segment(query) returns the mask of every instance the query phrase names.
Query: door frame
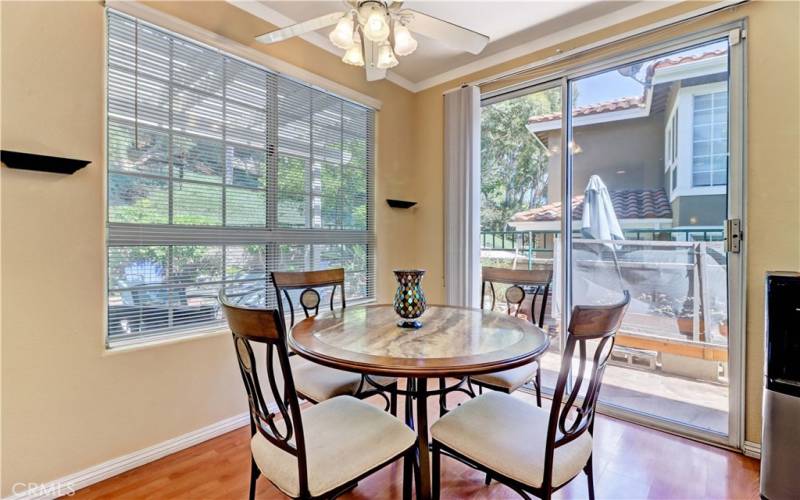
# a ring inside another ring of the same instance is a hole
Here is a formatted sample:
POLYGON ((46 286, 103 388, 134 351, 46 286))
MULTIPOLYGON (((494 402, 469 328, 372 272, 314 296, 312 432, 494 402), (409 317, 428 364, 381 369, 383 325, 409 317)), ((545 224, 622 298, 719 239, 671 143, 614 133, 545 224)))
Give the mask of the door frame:
MULTIPOLYGON (((571 81, 604 72, 626 64, 718 40, 728 39, 729 65, 728 69, 729 149, 727 196, 728 218, 738 218, 745 222, 745 157, 744 146, 746 134, 745 103, 745 20, 679 37, 594 63, 563 76, 562 91, 562 152, 568 152, 567 145, 572 138, 571 114, 568 110, 571 99, 571 81)), ((678 434, 739 449, 743 449, 744 414, 745 348, 744 336, 745 304, 745 282, 746 242, 739 253, 727 253, 728 305, 729 334, 728 341, 728 366, 729 372, 728 397, 729 402, 728 433, 724 435, 645 413, 601 403, 600 408, 605 412, 678 434)), ((571 214, 562 210, 562 254, 564 283, 571 283, 567 262, 571 262, 572 228, 571 214)), ((568 206, 572 196, 572 156, 562 153, 562 206, 568 206)), ((572 305, 571 296, 572 286, 567 285, 563 297, 562 324, 566 326, 572 305)))
MULTIPOLYGON (((742 227, 746 228, 746 194, 747 82, 746 49, 747 19, 735 21, 675 37, 616 54, 600 57, 588 63, 571 63, 554 72, 550 72, 524 82, 486 92, 481 97, 482 105, 556 86, 560 81, 562 96, 561 151, 566 153, 572 135, 571 116, 567 109, 571 101, 570 90, 572 80, 599 73, 640 60, 722 39, 728 38, 729 58, 728 70, 729 150, 727 201, 728 217, 741 219, 742 227)), ((747 234, 742 239, 740 253, 728 253, 728 319, 729 411, 728 434, 723 435, 647 414, 599 403, 598 408, 601 412, 646 426, 698 440, 740 450, 744 450, 746 358, 745 328, 746 324, 746 272, 747 234)), ((561 232, 561 272, 563 283, 571 283, 572 216, 571 211, 562 211, 561 232)), ((562 206, 568 206, 572 196, 572 169, 571 154, 561 154, 561 166, 562 206)), ((563 286, 561 292, 561 324, 567 326, 572 305, 571 286, 563 286)))

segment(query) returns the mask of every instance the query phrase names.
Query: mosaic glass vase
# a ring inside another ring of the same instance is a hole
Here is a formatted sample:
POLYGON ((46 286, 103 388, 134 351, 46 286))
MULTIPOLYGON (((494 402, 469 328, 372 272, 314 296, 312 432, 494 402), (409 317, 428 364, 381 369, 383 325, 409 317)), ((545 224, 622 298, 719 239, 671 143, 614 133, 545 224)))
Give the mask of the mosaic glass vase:
POLYGON ((425 312, 427 304, 425 296, 421 287, 421 283, 425 270, 395 270, 394 272, 399 285, 395 294, 393 304, 396 313, 403 319, 398 322, 398 326, 406 328, 421 328, 422 322, 417 319, 425 312))

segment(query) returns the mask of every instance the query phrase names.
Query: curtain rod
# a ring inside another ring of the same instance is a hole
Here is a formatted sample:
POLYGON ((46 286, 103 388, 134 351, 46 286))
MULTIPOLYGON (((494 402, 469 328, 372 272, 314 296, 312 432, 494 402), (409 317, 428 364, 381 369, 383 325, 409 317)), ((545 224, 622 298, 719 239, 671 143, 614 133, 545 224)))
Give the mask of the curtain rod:
POLYGON ((705 17, 721 11, 733 8, 748 2, 750 0, 723 0, 723 1, 651 24, 617 35, 563 52, 559 52, 553 56, 487 77, 462 84, 458 87, 469 86, 482 86, 509 78, 523 75, 528 72, 559 62, 574 58, 584 54, 610 46, 629 39, 654 33, 705 17))

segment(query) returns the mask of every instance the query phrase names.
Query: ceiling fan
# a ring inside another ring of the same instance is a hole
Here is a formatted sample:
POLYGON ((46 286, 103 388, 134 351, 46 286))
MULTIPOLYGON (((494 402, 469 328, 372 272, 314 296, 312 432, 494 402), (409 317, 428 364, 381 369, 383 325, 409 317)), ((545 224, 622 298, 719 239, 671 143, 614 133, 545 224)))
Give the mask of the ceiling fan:
POLYGON ((381 0, 346 0, 347 11, 328 14, 255 37, 257 41, 268 44, 278 42, 313 31, 335 25, 329 36, 331 43, 346 51, 341 61, 347 64, 365 67, 367 81, 373 81, 385 78, 387 70, 399 64, 396 56, 410 55, 416 50, 418 43, 412 36, 411 31, 441 41, 454 48, 477 54, 484 49, 489 40, 487 36, 414 10, 402 8, 403 1, 381 0))

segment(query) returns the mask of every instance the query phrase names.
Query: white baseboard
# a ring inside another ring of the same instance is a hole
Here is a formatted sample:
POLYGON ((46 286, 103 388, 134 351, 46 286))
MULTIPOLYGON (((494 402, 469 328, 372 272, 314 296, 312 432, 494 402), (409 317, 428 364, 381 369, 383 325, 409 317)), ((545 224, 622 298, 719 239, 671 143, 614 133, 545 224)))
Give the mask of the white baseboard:
POLYGON ((743 451, 744 455, 760 460, 761 456, 761 444, 747 441, 745 441, 743 445, 743 451))
POLYGON ((249 424, 249 413, 243 413, 135 452, 116 458, 49 482, 36 485, 29 483, 24 491, 16 491, 3 500, 38 500, 55 498, 59 496, 68 495, 77 490, 162 458, 241 427, 249 424))

